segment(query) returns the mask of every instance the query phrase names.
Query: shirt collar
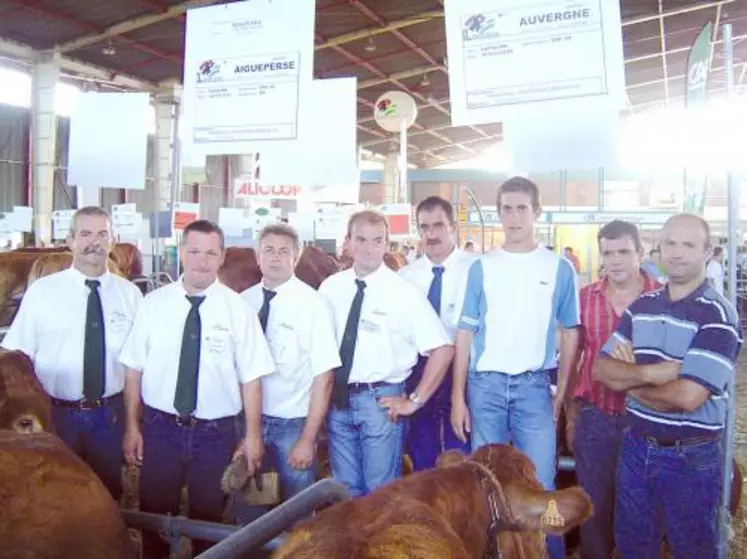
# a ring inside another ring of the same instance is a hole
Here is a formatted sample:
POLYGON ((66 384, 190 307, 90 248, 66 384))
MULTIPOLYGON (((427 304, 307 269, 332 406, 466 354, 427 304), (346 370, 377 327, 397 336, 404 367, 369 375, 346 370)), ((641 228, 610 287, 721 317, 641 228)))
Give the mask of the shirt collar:
POLYGON ((461 250, 455 246, 451 253, 439 264, 437 264, 430 260, 426 254, 423 262, 427 265, 429 271, 436 266, 442 266, 446 271, 455 264, 461 256, 461 250))
POLYGON ((351 266, 350 273, 353 279, 359 279, 369 285, 382 279, 389 273, 394 273, 387 266, 383 261, 380 266, 373 272, 365 276, 366 277, 359 278, 355 272, 355 268, 351 266))
POLYGON ((291 277, 287 280, 281 284, 272 289, 267 288, 264 282, 264 277, 261 281, 260 284, 262 288, 278 293, 292 288, 293 284, 298 281, 295 275, 291 275, 291 277))
POLYGON ((181 275, 177 281, 179 290, 182 293, 186 296, 204 296, 206 297, 215 291, 219 282, 217 278, 212 284, 202 291, 197 293, 192 294, 188 293, 184 287, 183 280, 183 275, 181 275))
POLYGON ((710 281, 706 278, 698 287, 685 297, 681 299, 674 301, 670 300, 669 290, 668 288, 669 284, 667 284, 666 288, 662 290, 662 295, 665 300, 671 303, 684 303, 695 300, 703 295, 706 290, 710 287, 710 281))
MULTIPOLYGON (((654 291, 662 286, 642 270, 638 270, 643 279, 644 284, 643 287, 643 293, 654 291)), ((591 289, 598 293, 603 293, 606 289, 609 283, 609 278, 606 276, 601 279, 593 284, 592 283, 591 289)))
POLYGON ((84 274, 79 270, 72 265, 66 271, 78 282, 82 285, 85 285, 84 280, 96 280, 100 281, 102 288, 110 281, 112 275, 108 270, 102 275, 98 277, 89 277, 84 274))

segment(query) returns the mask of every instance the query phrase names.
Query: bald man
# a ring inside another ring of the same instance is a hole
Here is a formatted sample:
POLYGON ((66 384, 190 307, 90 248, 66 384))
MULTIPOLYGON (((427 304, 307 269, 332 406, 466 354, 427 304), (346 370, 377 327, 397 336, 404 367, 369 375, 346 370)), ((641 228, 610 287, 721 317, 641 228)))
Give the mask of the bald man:
POLYGON ((681 214, 668 219, 662 231, 661 260, 669 279, 664 289, 642 295, 626 310, 617 329, 602 350, 596 364, 596 378, 613 390, 626 391, 630 430, 624 435, 618 468, 615 528, 616 544, 623 559, 659 558, 662 534, 666 535, 674 558, 716 559, 719 540, 718 511, 722 489, 723 458, 721 440, 725 425, 728 398, 733 397, 729 388, 741 343, 739 318, 734 308, 706 279, 706 266, 711 252, 709 225, 697 215, 681 214))

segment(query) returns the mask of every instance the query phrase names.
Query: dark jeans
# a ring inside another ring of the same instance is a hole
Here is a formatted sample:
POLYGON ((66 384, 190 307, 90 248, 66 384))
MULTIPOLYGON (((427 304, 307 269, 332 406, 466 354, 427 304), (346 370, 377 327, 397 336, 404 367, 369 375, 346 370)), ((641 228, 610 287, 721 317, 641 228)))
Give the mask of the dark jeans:
POLYGON ((589 402, 583 402, 580 409, 576 426, 574 446, 574 454, 576 461, 576 473, 579 484, 584 488, 591 498, 594 508, 594 515, 580 527, 582 558, 593 559, 610 557, 614 547, 613 527, 615 495, 615 478, 626 417, 622 415, 610 415, 589 402))
POLYGON ((122 491, 122 477, 123 455, 122 450, 124 427, 124 407, 122 395, 111 398, 105 405, 95 409, 80 410, 57 405, 52 407, 54 425, 58 436, 80 457, 90 466, 110 492, 115 501, 119 502, 122 491))
POLYGON ((456 449, 460 450, 466 454, 470 454, 470 442, 464 443, 457 438, 451 426, 450 417, 450 409, 439 406, 427 406, 412 415, 406 430, 406 452, 412 461, 414 471, 420 471, 433 468, 439 455, 447 450, 456 449))
MULTIPOLYGON (((182 486, 187 485, 190 518, 221 523, 225 500, 220 485, 222 474, 229 463, 237 444, 236 431, 236 417, 229 417, 200 423, 193 426, 178 426, 171 417, 159 411, 146 407, 144 413, 143 436, 143 463, 140 470, 140 509, 145 512, 178 515, 182 486)), ((156 535, 142 532, 143 559, 161 559, 169 556, 169 544, 156 535)), ((193 541, 193 554, 197 555, 213 545, 209 542, 193 541)))
POLYGON ((721 497, 723 460, 721 442, 717 440, 673 447, 661 447, 629 429, 624 435, 618 469, 615 526, 615 541, 623 559, 660 559, 662 535, 666 536, 673 557, 680 559, 716 559, 719 544, 718 511, 721 497))

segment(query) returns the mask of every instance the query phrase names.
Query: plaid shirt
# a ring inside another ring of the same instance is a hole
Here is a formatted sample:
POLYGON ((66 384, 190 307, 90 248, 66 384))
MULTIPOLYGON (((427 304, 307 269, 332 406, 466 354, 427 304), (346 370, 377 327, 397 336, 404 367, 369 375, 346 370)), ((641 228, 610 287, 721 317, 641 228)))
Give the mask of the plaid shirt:
MULTIPOLYGON (((595 360, 601 349, 618 326, 620 318, 615 312, 605 293, 608 282, 607 277, 600 280, 581 289, 580 294, 581 326, 581 357, 578 365, 579 371, 577 383, 573 393, 575 397, 587 400, 608 414, 622 414, 625 409, 625 399, 626 393, 614 391, 608 388, 601 383, 593 380, 592 371, 595 360)), ((642 272, 641 275, 644 282, 643 293, 661 289, 661 285, 642 272)))

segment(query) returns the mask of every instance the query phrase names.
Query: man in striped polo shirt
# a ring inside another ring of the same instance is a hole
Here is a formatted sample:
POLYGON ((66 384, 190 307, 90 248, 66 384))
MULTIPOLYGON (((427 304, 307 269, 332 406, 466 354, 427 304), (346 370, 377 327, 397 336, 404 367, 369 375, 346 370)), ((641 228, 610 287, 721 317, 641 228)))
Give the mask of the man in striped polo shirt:
POLYGON ((734 307, 707 282, 705 270, 710 253, 710 229, 702 218, 687 213, 669 218, 662 232, 661 256, 669 280, 666 289, 642 295, 625 312, 616 331, 602 349, 596 365, 597 378, 611 389, 628 392, 629 430, 624 434, 618 470, 615 518, 615 540, 623 559, 659 558, 662 534, 666 535, 674 557, 706 559, 717 557, 719 533, 717 520, 722 488, 723 459, 721 441, 734 366, 742 344, 739 320, 734 307))

